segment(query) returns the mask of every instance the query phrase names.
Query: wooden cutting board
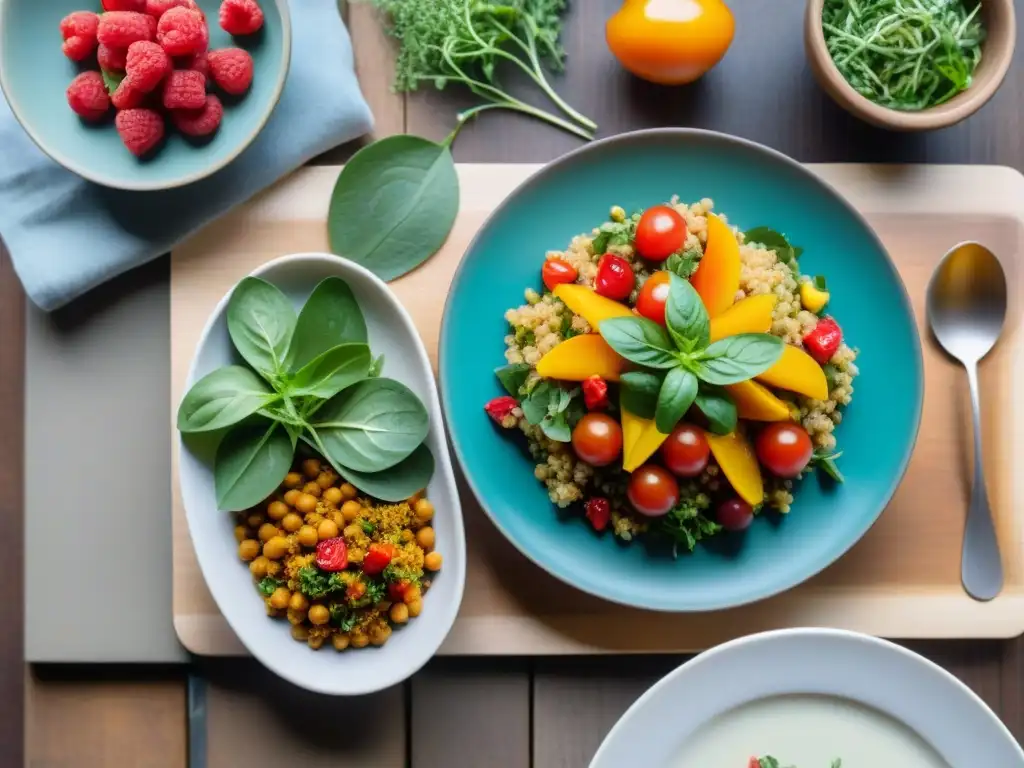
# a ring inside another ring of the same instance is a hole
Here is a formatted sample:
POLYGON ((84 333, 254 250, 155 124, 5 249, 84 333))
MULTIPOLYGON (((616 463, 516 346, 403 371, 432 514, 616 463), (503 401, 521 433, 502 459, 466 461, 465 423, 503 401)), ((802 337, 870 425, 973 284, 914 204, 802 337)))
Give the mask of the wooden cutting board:
MULTIPOLYGON (((440 653, 474 655, 694 651, 752 632, 799 625, 840 627, 893 638, 1006 638, 1024 633, 1024 474, 1014 472, 1024 454, 1024 410, 1016 405, 1012 386, 1024 376, 1024 344, 1020 324, 1022 302, 1021 259, 1024 255, 1024 177, 1009 168, 976 166, 901 166, 813 165, 808 167, 832 184, 866 215, 893 257, 909 290, 925 350, 925 403, 920 436, 905 480, 876 525, 845 557, 811 581, 780 596, 742 608, 700 615, 671 615, 623 608, 588 596, 557 581, 527 561, 497 532, 463 483, 461 487, 468 542, 467 586, 460 616, 440 653), (932 270, 951 245, 966 239, 980 240, 1002 258, 1011 292, 1006 334, 981 367, 988 483, 1007 575, 1005 592, 987 604, 966 597, 959 582, 960 545, 970 485, 971 449, 969 410, 964 374, 928 340, 924 323, 924 290, 932 270)), ((173 252, 171 286, 172 421, 199 333, 217 301, 236 281, 266 260, 288 253, 328 250, 325 216, 339 168, 315 167, 301 170, 256 199, 207 227, 173 252)), ((466 246, 490 211, 539 166, 527 165, 460 165, 462 209, 448 243, 428 264, 391 285, 415 320, 435 366, 443 300, 466 246)), ((182 644, 196 654, 231 655, 246 653, 206 590, 190 541, 173 462, 173 622, 182 644)))

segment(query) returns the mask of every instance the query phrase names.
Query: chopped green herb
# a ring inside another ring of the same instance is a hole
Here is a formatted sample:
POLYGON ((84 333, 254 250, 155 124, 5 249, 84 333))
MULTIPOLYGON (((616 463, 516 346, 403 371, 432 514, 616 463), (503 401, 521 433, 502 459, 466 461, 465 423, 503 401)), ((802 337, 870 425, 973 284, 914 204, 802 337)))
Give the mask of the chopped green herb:
POLYGON ((265 596, 269 597, 278 588, 284 585, 285 582, 268 576, 262 579, 258 584, 259 591, 265 596))
POLYGON ((696 271, 703 254, 699 249, 693 249, 677 254, 673 254, 665 261, 665 269, 675 274, 684 279, 689 279, 696 271))
POLYGON ((373 534, 376 528, 373 524, 368 521, 364 519, 360 519, 359 524, 365 534, 369 536, 373 534))
POLYGON ((673 555, 678 556, 678 546, 682 545, 688 552, 692 552, 698 542, 706 538, 713 536, 722 530, 722 526, 716 522, 706 517, 696 504, 691 501, 683 501, 657 522, 657 530, 672 540, 673 544, 673 555))
POLYGON ((335 625, 343 632, 349 632, 354 628, 358 620, 358 614, 350 611, 344 604, 334 603, 329 606, 330 620, 331 624, 335 625))
POLYGON ((339 573, 329 573, 312 566, 307 566, 300 569, 299 574, 299 591, 307 597, 313 599, 318 599, 338 591, 344 590, 346 586, 339 573))
POLYGON ((632 244, 635 237, 636 228, 639 217, 635 215, 622 221, 609 221, 599 225, 597 234, 592 238, 592 249, 595 255, 603 255, 611 245, 622 246, 632 244))
POLYGON ((374 605, 384 599, 387 593, 387 585, 382 582, 370 580, 365 582, 366 586, 366 590, 362 597, 349 602, 349 607, 355 609, 374 605))
POLYGON ((822 451, 817 451, 811 456, 810 467, 819 468, 829 477, 834 481, 838 483, 843 483, 845 479, 838 467, 835 460, 842 456, 842 452, 829 453, 822 451))
POLYGON ((412 584, 419 584, 421 578, 419 574, 410 569, 404 568, 392 564, 388 564, 383 571, 382 576, 387 584, 406 581, 412 584))

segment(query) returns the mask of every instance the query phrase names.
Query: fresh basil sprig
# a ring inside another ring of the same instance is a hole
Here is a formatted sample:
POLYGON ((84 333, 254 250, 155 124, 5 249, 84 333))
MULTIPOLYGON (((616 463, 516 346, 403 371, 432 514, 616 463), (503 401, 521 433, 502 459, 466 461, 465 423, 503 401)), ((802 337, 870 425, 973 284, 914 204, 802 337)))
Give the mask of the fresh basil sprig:
POLYGON ((521 407, 528 423, 540 427, 547 438, 559 442, 570 442, 572 430, 583 416, 585 409, 580 397, 581 393, 579 388, 567 390, 543 380, 522 400, 521 407))
POLYGON ((178 409, 177 426, 183 434, 223 432, 214 457, 214 482, 218 507, 230 511, 246 509, 261 502, 277 488, 292 465, 299 439, 312 446, 348 481, 367 494, 390 502, 405 499, 428 484, 434 468, 433 458, 424 443, 429 427, 429 415, 419 398, 400 382, 380 377, 384 357, 371 358, 365 320, 349 286, 342 279, 330 276, 317 285, 298 315, 280 289, 259 278, 247 277, 234 288, 226 312, 228 332, 237 353, 250 367, 231 365, 216 369, 199 380, 184 397, 178 409))

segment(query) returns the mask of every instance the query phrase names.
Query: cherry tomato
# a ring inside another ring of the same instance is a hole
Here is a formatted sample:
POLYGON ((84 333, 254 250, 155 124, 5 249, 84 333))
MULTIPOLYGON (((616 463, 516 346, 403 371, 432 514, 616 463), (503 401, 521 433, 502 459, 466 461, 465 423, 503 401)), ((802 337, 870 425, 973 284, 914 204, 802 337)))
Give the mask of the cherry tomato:
POLYGON ((675 475, 688 478, 700 475, 709 463, 710 448, 703 430, 693 425, 684 423, 677 426, 663 444, 660 450, 664 464, 675 475))
POLYGON ((679 487, 677 482, 668 471, 656 465, 648 464, 637 468, 631 475, 627 491, 627 497, 636 511, 646 516, 655 517, 664 515, 675 506, 679 498, 679 487))
POLYGON ((684 218, 670 206, 660 205, 647 209, 642 215, 638 223, 635 238, 635 247, 641 256, 650 261, 663 261, 682 248, 687 236, 687 230, 684 218))
POLYGON ((598 264, 598 269, 595 282, 595 291, 600 295, 619 301, 626 299, 630 296, 635 286, 635 277, 629 262, 625 259, 610 253, 602 256, 598 264))
POLYGON ((636 309, 639 314, 663 326, 665 325, 665 308, 670 288, 670 273, 666 271, 659 271, 650 276, 641 289, 636 304, 636 309))
POLYGON ((741 531, 749 527, 753 519, 753 511, 751 506, 740 498, 731 498, 722 502, 717 509, 717 521, 726 529, 732 531, 741 531))
POLYGON ((576 281, 578 274, 577 270, 565 260, 558 258, 550 258, 545 261, 542 270, 542 279, 545 286, 552 292, 558 284, 568 283, 572 283, 576 281))
POLYGON ((621 427, 617 421, 606 414, 594 412, 586 414, 579 422, 572 433, 572 444, 575 452, 580 459, 593 466, 605 466, 616 460, 621 452, 623 440, 621 427))
POLYGON ((756 446, 757 456, 761 464, 778 477, 788 478, 796 477, 808 465, 813 453, 813 446, 807 431, 797 424, 788 422, 774 422, 765 427, 757 437, 756 446))
POLYGON ((339 536, 323 540, 317 544, 315 561, 317 567, 324 571, 335 572, 344 570, 348 564, 347 546, 344 538, 339 536))
POLYGON ((386 543, 374 543, 370 544, 362 564, 362 569, 364 573, 371 576, 380 574, 391 561, 395 553, 395 548, 393 544, 386 543))

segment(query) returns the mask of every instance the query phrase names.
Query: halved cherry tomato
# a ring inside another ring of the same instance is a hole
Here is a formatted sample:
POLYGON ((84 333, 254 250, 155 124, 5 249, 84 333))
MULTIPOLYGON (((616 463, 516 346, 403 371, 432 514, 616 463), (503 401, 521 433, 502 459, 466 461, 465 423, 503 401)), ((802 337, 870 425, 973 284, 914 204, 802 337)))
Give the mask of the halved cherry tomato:
POLYGON ((671 472, 678 476, 687 478, 699 476, 708 465, 710 454, 710 447, 703 430, 693 425, 684 423, 678 425, 662 445, 660 449, 662 458, 665 465, 671 472))
POLYGON ((656 465, 648 464, 637 468, 631 475, 627 491, 627 497, 636 511, 646 516, 654 517, 666 515, 677 504, 679 497, 679 486, 674 477, 666 470, 656 465))
POLYGON ((647 209, 642 215, 638 223, 635 238, 635 247, 642 257, 650 261, 663 261, 683 247, 687 236, 687 228, 684 218, 670 206, 658 205, 647 209))
POLYGON ((395 553, 395 548, 393 544, 385 542, 383 543, 371 543, 362 563, 362 569, 364 573, 371 576, 380 574, 391 561, 395 553))
POLYGON ((813 444, 806 430, 800 425, 789 422, 774 422, 765 427, 758 436, 756 442, 756 453, 761 464, 778 477, 787 478, 796 477, 808 465, 813 453, 813 444))
POLYGON ((629 297, 635 286, 635 276, 629 263, 625 258, 608 253, 602 256, 598 264, 598 269, 595 282, 595 291, 600 295, 619 301, 623 300, 629 297))
POLYGON ((731 498, 722 502, 717 509, 717 521, 726 529, 732 531, 740 531, 748 528, 753 519, 753 511, 751 506, 740 498, 731 498))
POLYGON ((348 564, 347 546, 344 538, 339 536, 323 540, 317 544, 315 562, 317 567, 324 571, 335 572, 344 570, 348 564))
POLYGON ((621 426, 616 420, 603 413, 588 413, 581 418, 572 433, 572 445, 575 452, 580 459, 593 466, 606 466, 618 458, 622 449, 623 439, 621 426))
POLYGON ((542 268, 542 279, 545 286, 552 292, 558 284, 568 283, 572 283, 576 281, 578 274, 577 270, 565 260, 558 258, 548 258, 545 262, 542 268))
POLYGON ((639 314, 663 326, 665 325, 665 307, 668 299, 670 287, 670 273, 666 271, 658 271, 651 275, 644 284, 639 293, 636 304, 636 309, 639 314))

